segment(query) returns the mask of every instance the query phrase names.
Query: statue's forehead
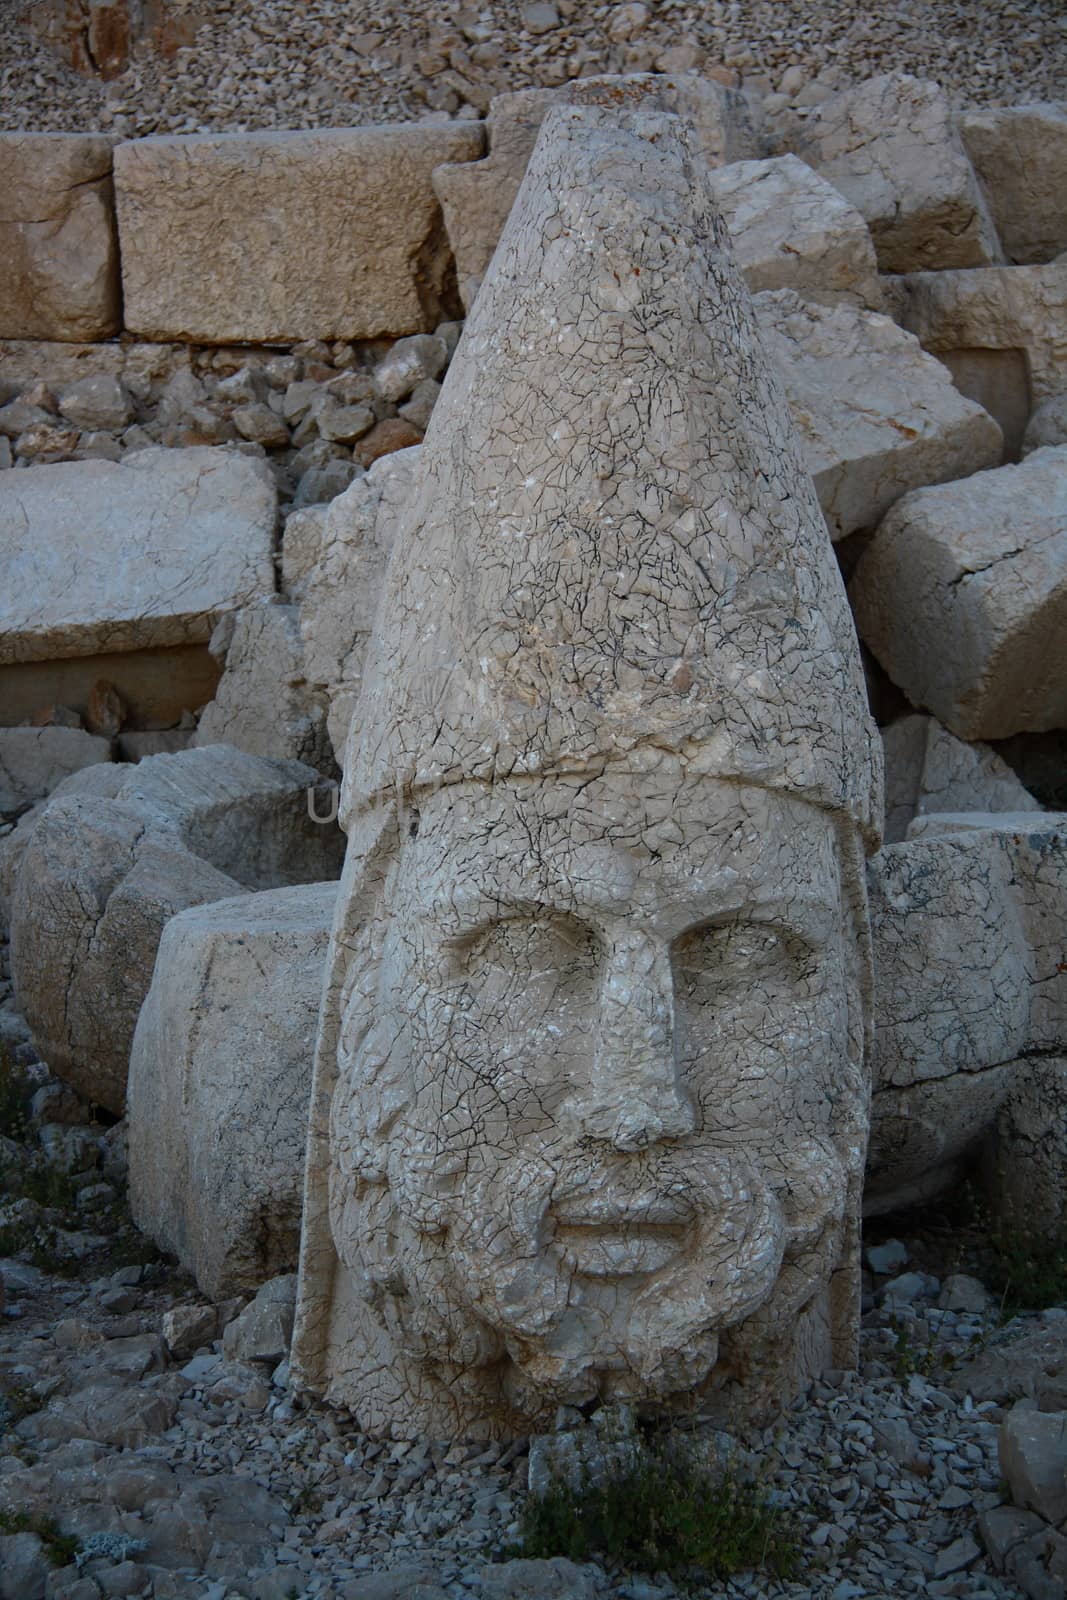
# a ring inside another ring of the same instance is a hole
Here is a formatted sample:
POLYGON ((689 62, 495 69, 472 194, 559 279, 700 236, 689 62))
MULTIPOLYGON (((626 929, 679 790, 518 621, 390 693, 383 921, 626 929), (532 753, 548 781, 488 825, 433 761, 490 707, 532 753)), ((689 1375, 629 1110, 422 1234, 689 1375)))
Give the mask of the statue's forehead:
POLYGON ((631 911, 649 914, 666 905, 686 908, 682 921, 748 911, 819 931, 837 920, 841 903, 835 827, 828 815, 803 802, 740 786, 704 782, 693 786, 679 806, 615 816, 610 788, 568 784, 511 786, 438 794, 423 811, 417 838, 405 845, 402 878, 409 905, 474 918, 484 906, 521 906, 542 902, 614 913, 631 911))

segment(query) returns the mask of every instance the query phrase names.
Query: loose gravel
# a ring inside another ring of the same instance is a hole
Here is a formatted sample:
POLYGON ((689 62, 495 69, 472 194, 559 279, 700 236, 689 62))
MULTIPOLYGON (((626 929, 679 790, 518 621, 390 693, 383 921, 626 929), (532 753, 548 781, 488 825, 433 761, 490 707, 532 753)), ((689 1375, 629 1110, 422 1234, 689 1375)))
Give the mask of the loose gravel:
POLYGON ((878 7, 858 6, 851 0, 720 0, 698 5, 680 0, 636 0, 611 6, 578 0, 503 0, 482 6, 424 0, 386 6, 371 0, 206 0, 189 8, 206 16, 191 43, 167 58, 143 40, 129 68, 106 85, 65 68, 23 25, 32 0, 7 0, 0 8, 0 128, 71 131, 98 129, 126 137, 158 133, 338 126, 440 115, 479 117, 495 92, 555 84, 589 73, 658 70, 724 70, 765 93, 783 92, 793 102, 889 70, 906 70, 941 82, 959 104, 1011 104, 1062 96, 1067 74, 1067 14, 1059 0, 888 0, 878 7))

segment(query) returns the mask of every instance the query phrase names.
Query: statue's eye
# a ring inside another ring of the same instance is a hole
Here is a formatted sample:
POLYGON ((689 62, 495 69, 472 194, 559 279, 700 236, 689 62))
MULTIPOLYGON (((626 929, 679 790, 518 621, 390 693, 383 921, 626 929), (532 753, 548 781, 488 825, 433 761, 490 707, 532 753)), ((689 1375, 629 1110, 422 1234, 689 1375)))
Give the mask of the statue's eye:
POLYGON ((767 983, 776 979, 793 980, 806 976, 813 964, 814 954, 809 943, 798 935, 770 924, 754 922, 737 922, 718 925, 707 925, 683 935, 674 946, 672 958, 676 986, 680 992, 692 994, 704 985, 721 990, 736 985, 767 983))
POLYGON ((600 956, 600 942, 595 932, 579 919, 564 914, 550 913, 506 917, 481 927, 457 942, 453 952, 467 979, 517 993, 530 985, 570 994, 595 982, 600 956))

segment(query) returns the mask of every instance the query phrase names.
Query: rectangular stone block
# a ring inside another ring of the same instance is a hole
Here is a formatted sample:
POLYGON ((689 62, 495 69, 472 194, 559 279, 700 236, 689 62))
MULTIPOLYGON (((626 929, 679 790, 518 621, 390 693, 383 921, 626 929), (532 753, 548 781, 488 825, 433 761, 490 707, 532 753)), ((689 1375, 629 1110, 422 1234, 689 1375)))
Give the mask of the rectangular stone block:
POLYGON ((112 197, 112 148, 109 139, 99 135, 0 132, 0 164, 4 173, 0 218, 0 338, 87 341, 111 337, 120 327, 119 279, 112 197))
POLYGON ((428 330, 453 306, 449 296, 452 262, 430 176, 435 165, 473 160, 482 153, 483 133, 479 125, 456 123, 150 138, 122 144, 114 152, 126 327, 150 338, 226 343, 369 338, 428 330))
POLYGON ((260 461, 222 449, 144 450, 120 463, 101 461, 67 463, 0 474, 0 663, 19 663, 206 642, 220 614, 273 592, 272 547, 276 513, 275 489, 268 468, 260 461))
POLYGON ((990 208, 1008 259, 1017 264, 1047 263, 1067 249, 1067 101, 991 108, 967 112, 960 119, 961 137, 989 199, 990 208))

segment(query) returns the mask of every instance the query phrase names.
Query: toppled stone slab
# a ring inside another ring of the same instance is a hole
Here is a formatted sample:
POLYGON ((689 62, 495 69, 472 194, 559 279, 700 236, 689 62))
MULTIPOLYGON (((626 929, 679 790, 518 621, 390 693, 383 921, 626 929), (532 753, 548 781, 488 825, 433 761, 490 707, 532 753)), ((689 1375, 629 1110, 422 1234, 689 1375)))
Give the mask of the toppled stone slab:
POLYGON ((757 317, 768 351, 778 368, 831 536, 835 541, 860 528, 871 528, 902 495, 919 486, 961 477, 1001 462, 1003 445, 999 427, 981 407, 957 393, 946 370, 887 317, 845 303, 820 307, 788 289, 756 295, 757 317))
POLYGON ((456 263, 459 291, 465 310, 470 310, 515 200, 545 116, 554 105, 563 102, 624 106, 637 104, 682 115, 694 129, 701 154, 711 167, 763 156, 763 143, 746 98, 738 91, 690 72, 585 78, 558 89, 526 89, 493 97, 487 117, 488 153, 483 161, 439 166, 433 173, 433 186, 439 198, 456 263))
POLYGON ((139 1011, 149 987, 163 926, 179 911, 240 892, 334 877, 339 869, 343 837, 338 829, 311 821, 307 795, 319 781, 317 772, 299 763, 268 761, 219 745, 146 759, 133 767, 106 767, 107 785, 92 769, 71 779, 29 820, 11 867, 11 964, 17 998, 42 1056, 54 1072, 91 1102, 122 1113, 130 1049, 139 1011))
POLYGON ((965 112, 958 121, 962 140, 985 191, 1007 260, 1021 264, 1048 262, 1067 249, 1067 103, 1046 102, 1006 107, 990 107, 965 112))
POLYGON ((192 908, 174 917, 163 931, 151 986, 142 1008, 131 1053, 129 1090, 131 1207, 138 1225, 193 1273, 202 1291, 213 1299, 255 1289, 273 1275, 296 1267, 299 1246, 305 1137, 316 1024, 337 885, 326 882, 239 896, 192 908))
POLYGON ((120 326, 119 272, 112 207, 111 140, 96 134, 0 133, 0 158, 4 174, 4 194, 0 209, 0 334, 3 338, 83 341, 109 338, 120 326))
POLYGON ((116 463, 98 460, 0 474, 0 663, 38 661, 206 642, 222 613, 274 593, 272 550, 277 498, 270 471, 262 461, 222 449, 194 448, 185 450, 147 449, 116 463))
POLYGON ((915 816, 941 812, 998 812, 1041 811, 1041 807, 1002 758, 985 744, 968 744, 956 738, 934 718, 917 714, 903 717, 884 730, 886 818, 884 840, 887 845, 904 839, 915 816))
MULTIPOLYGON (((909 840, 887 846, 869 863, 868 882, 875 969, 874 1095, 865 1198, 867 1211, 890 1210, 944 1187, 967 1148, 993 1129, 1009 1096, 1040 1059, 1063 1051, 1067 1034, 1067 975, 1062 964, 1062 924, 1067 895, 1067 819, 1061 814, 1017 813, 928 815, 913 823, 909 840)), ((1008 1122, 1000 1130, 1013 1151, 1001 1159, 1029 1163, 1033 1182, 1032 1213, 1036 1218, 1040 1189, 1062 1207, 1062 1178, 1054 1176, 1067 1154, 1053 1136, 1057 1123, 1046 1106, 1043 1124, 1049 1136, 1044 1163, 1034 1163, 1027 1117, 1017 1118, 1018 1139, 1008 1122)))
POLYGON ((902 73, 888 73, 834 95, 815 109, 804 125, 795 152, 830 181, 859 210, 869 224, 881 269, 886 273, 982 266, 1000 258, 996 235, 971 164, 954 125, 949 97, 937 84, 902 73))
POLYGON ((734 162, 710 173, 711 191, 726 221, 737 262, 752 292, 792 288, 811 301, 830 304, 842 300, 874 310, 881 309, 882 299, 873 244, 864 218, 835 187, 792 154, 771 159, 734 162))
POLYGON ((1062 643, 1067 627, 1067 445, 1035 451, 1018 466, 1009 465, 957 482, 914 491, 891 510, 858 563, 849 588, 859 634, 914 706, 927 708, 962 739, 991 739, 1064 726, 1067 715, 1067 679, 1063 667, 1062 643))
POLYGON ((340 763, 362 680, 363 659, 371 630, 385 566, 399 519, 413 491, 419 452, 418 446, 385 456, 331 504, 326 512, 310 521, 306 512, 288 520, 283 545, 283 578, 290 592, 299 594, 305 672, 311 693, 325 697, 328 733, 340 763))
POLYGON ((119 145, 114 155, 126 327, 154 339, 263 343, 330 338, 370 338, 432 330, 446 308, 450 259, 429 174, 442 162, 469 162, 482 154, 483 132, 477 123, 448 123, 148 138, 119 145))
POLYGON ((64 778, 85 767, 111 760, 111 740, 92 735, 80 729, 62 726, 0 728, 0 817, 10 819, 46 798, 64 778))
POLYGON ((304 762, 322 772, 332 771, 334 761, 325 721, 326 697, 308 684, 297 608, 265 601, 224 618, 212 638, 213 647, 226 662, 214 699, 205 707, 192 743, 197 746, 224 743, 255 755, 304 762))
POLYGON ((1010 454, 1016 453, 1033 406, 1067 389, 1067 257, 1045 265, 993 267, 965 272, 920 272, 883 280, 886 306, 896 321, 948 366, 960 391, 984 404, 1002 425, 1010 454))

